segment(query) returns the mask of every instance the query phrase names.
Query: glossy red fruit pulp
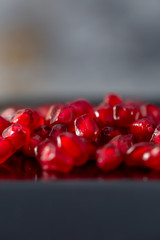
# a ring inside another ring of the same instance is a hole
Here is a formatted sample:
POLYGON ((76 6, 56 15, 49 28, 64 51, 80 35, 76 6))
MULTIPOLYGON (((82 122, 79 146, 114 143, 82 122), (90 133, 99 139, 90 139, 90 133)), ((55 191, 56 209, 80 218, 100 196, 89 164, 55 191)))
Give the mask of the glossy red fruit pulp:
POLYGON ((156 146, 152 147, 152 149, 150 149, 143 154, 143 158, 145 166, 146 166, 155 170, 160 171, 160 145, 154 145, 156 146))
POLYGON ((114 145, 123 155, 125 155, 127 151, 134 143, 133 135, 131 134, 127 134, 129 135, 120 135, 113 138, 109 143, 114 145))
POLYGON ((58 106, 54 108, 53 109, 51 113, 50 122, 50 126, 52 126, 56 124, 63 124, 69 127, 73 127, 71 126, 74 124, 74 120, 76 116, 76 114, 74 108, 71 106, 63 106, 59 108, 58 106))
POLYGON ((151 143, 142 142, 140 143, 134 144, 131 148, 130 147, 126 153, 125 162, 128 166, 143 166, 145 165, 144 162, 143 156, 146 152, 151 150, 153 146, 153 144, 151 143))
POLYGON ((156 125, 160 124, 160 108, 158 106, 151 104, 146 104, 141 106, 141 110, 143 117, 148 117, 152 119, 153 119, 153 120, 155 124, 156 125))
POLYGON ((78 99, 80 100, 73 101, 68 104, 73 107, 76 113, 77 117, 82 115, 85 114, 89 113, 91 116, 94 116, 94 111, 93 107, 89 102, 84 99, 78 99))
POLYGON ((113 124, 113 108, 110 106, 104 106, 106 107, 101 107, 96 109, 94 113, 95 115, 95 117, 94 117, 96 121, 100 127, 108 126, 112 126, 113 124))
POLYGON ((4 138, 5 138, 9 139, 12 143, 15 149, 17 150, 19 149, 26 144, 26 143, 29 139, 30 135, 30 130, 24 126, 23 126, 19 124, 13 124, 11 125, 3 131, 2 136, 4 138))
POLYGON ((1 163, 5 162, 8 158, 12 156, 15 151, 13 147, 12 142, 8 139, 1 139, 0 142, 0 163, 1 163))
POLYGON ((46 125, 43 125, 39 127, 34 130, 34 134, 36 134, 40 136, 42 139, 43 137, 43 139, 48 137, 51 130, 51 128, 50 127, 46 125))
POLYGON ((108 171, 114 170, 116 168, 122 163, 123 159, 123 158, 120 152, 117 147, 112 144, 107 144, 97 150, 96 161, 97 165, 101 170, 108 171))
POLYGON ((22 150, 25 155, 33 157, 35 156, 34 148, 38 145, 40 144, 40 143, 43 139, 41 136, 34 133, 34 134, 31 135, 29 139, 25 144, 22 150))
POLYGON ((121 130, 117 129, 119 128, 111 127, 104 127, 101 131, 101 143, 104 144, 108 143, 111 139, 119 135, 121 135, 121 130))
POLYGON ((68 172, 73 168, 74 162, 73 158, 65 153, 65 154, 58 148, 56 146, 51 140, 45 140, 39 144, 35 149, 35 154, 37 158, 37 159, 40 163, 43 170, 52 170, 64 173, 66 173, 68 172))
POLYGON ((104 102, 109 105, 113 107, 114 106, 118 104, 122 103, 122 100, 120 96, 116 94, 112 93, 111 94, 107 94, 104 99, 104 102))
POLYGON ((87 145, 82 139, 74 134, 67 132, 59 135, 57 139, 57 144, 59 148, 60 148, 70 156, 74 159, 74 164, 75 166, 79 166, 84 164, 88 161, 90 152, 86 151, 88 150, 87 145))
POLYGON ((49 136, 56 144, 57 142, 57 137, 62 133, 66 132, 67 131, 67 127, 65 125, 61 124, 57 124, 53 126, 49 134, 49 136))
POLYGON ((75 120, 75 132, 77 136, 79 136, 83 137, 92 142, 96 141, 98 138, 100 134, 100 130, 97 124, 93 118, 92 118, 90 114, 85 114, 79 117, 75 120))
POLYGON ((124 104, 118 104, 113 107, 113 113, 114 121, 116 125, 116 126, 123 127, 130 127, 131 124, 139 119, 140 115, 140 111, 139 108, 132 106, 124 104))
POLYGON ((152 135, 154 131, 154 128, 153 123, 150 119, 144 118, 142 119, 141 119, 133 123, 132 123, 131 127, 131 131, 134 136, 138 142, 142 141, 142 142, 146 141, 150 141, 152 135))
POLYGON ((30 109, 20 109, 22 110, 18 110, 15 114, 11 120, 12 125, 13 124, 17 123, 29 128, 32 130, 35 128, 36 128, 44 124, 44 119, 38 114, 39 113, 30 109))

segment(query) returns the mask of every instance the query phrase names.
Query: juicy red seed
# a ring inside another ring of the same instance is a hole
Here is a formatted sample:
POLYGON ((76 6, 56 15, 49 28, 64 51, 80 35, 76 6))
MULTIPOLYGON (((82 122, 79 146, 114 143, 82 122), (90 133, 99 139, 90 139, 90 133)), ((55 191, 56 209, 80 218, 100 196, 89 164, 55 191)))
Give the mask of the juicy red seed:
POLYGON ((75 111, 73 107, 69 106, 63 106, 65 107, 58 108, 58 109, 53 111, 51 115, 52 116, 50 120, 50 125, 52 126, 56 124, 63 124, 69 126, 73 125, 74 121, 76 114, 75 116, 75 111))
POLYGON ((35 154, 37 158, 37 159, 40 163, 43 170, 52 170, 64 173, 69 172, 73 167, 74 163, 73 158, 68 155, 65 152, 65 154, 58 148, 56 146, 51 140, 45 140, 39 144, 35 149, 35 154))
POLYGON ((4 130, 5 129, 8 127, 9 127, 10 124, 9 121, 8 121, 2 117, 0 115, 0 136, 4 130))
POLYGON ((25 144, 22 150, 25 155, 33 157, 35 156, 34 148, 38 145, 40 144, 40 143, 43 139, 40 135, 34 134, 32 134, 29 139, 25 144))
POLYGON ((123 159, 123 158, 120 152, 117 147, 111 144, 107 144, 97 150, 96 158, 97 166, 101 169, 105 171, 109 171, 113 170, 119 166, 122 163, 123 159))
POLYGON ((126 154, 127 150, 133 145, 133 135, 131 134, 127 134, 129 135, 120 135, 113 138, 109 143, 115 146, 123 155, 126 154))
POLYGON ((48 137, 51 130, 49 126, 45 125, 43 125, 39 127, 34 130, 34 134, 36 134, 40 136, 42 138, 47 138, 48 137))
POLYGON ((94 113, 95 115, 95 117, 94 117, 96 121, 100 127, 103 127, 107 125, 108 126, 112 126, 113 124, 113 108, 109 106, 107 106, 105 107, 96 109, 94 113))
POLYGON ((156 129, 155 129, 153 134, 151 138, 151 142, 156 143, 154 144, 159 144, 160 142, 160 125, 158 125, 156 129))
POLYGON ((62 133, 67 132, 67 127, 65 125, 61 124, 57 124, 53 126, 50 132, 49 136, 56 144, 57 142, 57 137, 62 133))
POLYGON ((94 111, 93 107, 89 102, 84 99, 80 99, 69 103, 69 105, 73 107, 76 113, 77 117, 79 117, 80 116, 88 113, 92 116, 94 115, 94 111))
POLYGON ((138 142, 142 141, 143 142, 148 141, 150 140, 152 135, 154 131, 154 127, 152 121, 150 119, 144 118, 142 119, 141 119, 133 123, 132 123, 131 127, 131 131, 134 136, 138 142))
POLYGON ((138 143, 134 144, 131 148, 130 147, 126 153, 125 162, 128 166, 144 166, 144 162, 143 157, 144 153, 152 149, 153 145, 152 143, 140 142, 142 143, 138 143))
POLYGON ((23 126, 19 124, 13 124, 11 125, 3 131, 2 136, 4 138, 5 138, 9 139, 12 143, 14 147, 14 148, 18 150, 20 148, 25 145, 25 144, 29 139, 30 134, 30 130, 24 126, 23 126))
POLYGON ((122 101, 121 97, 116 94, 107 94, 104 99, 104 101, 107 105, 108 104, 113 107, 114 106, 118 104, 122 103, 122 101))
POLYGON ((70 156, 74 159, 74 164, 75 166, 79 166, 84 164, 88 161, 89 155, 89 154, 87 151, 87 146, 85 142, 79 137, 72 133, 65 132, 67 133, 62 133, 62 134, 58 136, 57 140, 57 144, 59 148, 60 148, 70 156))
POLYGON ((160 124, 160 108, 158 106, 151 104, 145 104, 147 105, 142 105, 141 108, 141 112, 143 116, 144 117, 148 117, 152 118, 155 124, 156 125, 160 124))
POLYGON ((140 111, 139 108, 123 104, 118 104, 113 107, 113 115, 115 122, 116 125, 120 127, 130 127, 131 124, 139 119, 140 115, 140 111))
POLYGON ((158 145, 154 145, 156 146, 152 147, 152 149, 150 149, 143 154, 143 159, 145 166, 149 167, 155 170, 160 171, 160 146, 158 145))
POLYGON ((1 139, 0 142, 0 163, 1 163, 5 162, 8 158, 12 156, 15 151, 14 152, 13 146, 10 140, 8 139, 1 139))
POLYGON ((89 115, 91 114, 85 114, 79 117, 75 120, 75 132, 77 136, 80 136, 85 138, 92 142, 97 141, 97 138, 98 140, 100 134, 100 130, 94 119, 89 115))
POLYGON ((44 124, 44 120, 43 119, 37 112, 30 109, 20 109, 22 110, 18 110, 15 114, 11 120, 12 125, 13 124, 18 123, 16 124, 20 124, 31 129, 32 131, 35 128, 39 127, 39 126, 44 124))

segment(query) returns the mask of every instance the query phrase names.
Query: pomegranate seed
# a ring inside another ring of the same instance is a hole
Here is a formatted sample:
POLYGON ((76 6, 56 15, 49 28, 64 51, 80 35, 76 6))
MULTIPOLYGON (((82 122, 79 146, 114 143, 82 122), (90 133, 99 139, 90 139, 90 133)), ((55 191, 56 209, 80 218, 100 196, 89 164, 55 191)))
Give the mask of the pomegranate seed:
POLYGON ((160 145, 157 145, 155 146, 151 149, 150 149, 143 154, 143 158, 145 166, 149 167, 155 170, 160 171, 160 145))
POLYGON ((32 134, 29 139, 25 144, 22 150, 25 155, 33 157, 35 156, 34 148, 38 145, 40 144, 40 143, 43 139, 40 135, 34 134, 32 134))
POLYGON ((97 166, 101 169, 105 171, 109 171, 113 170, 119 166, 122 163, 123 159, 121 154, 117 147, 111 144, 107 144, 97 150, 96 158, 97 166))
POLYGON ((156 125, 160 124, 160 108, 158 106, 151 104, 145 104, 147 105, 143 105, 141 106, 141 110, 143 117, 150 117, 152 120, 153 118, 153 120, 155 124, 156 125))
POLYGON ((112 126, 113 124, 113 108, 109 106, 104 106, 106 107, 96 109, 94 113, 95 115, 95 117, 94 118, 100 127, 103 127, 107 125, 108 126, 112 126))
POLYGON ((25 145, 25 144, 29 139, 30 134, 30 130, 24 126, 23 126, 19 124, 13 124, 7 128, 3 131, 2 136, 4 138, 10 139, 10 141, 11 141, 13 145, 16 150, 20 149, 21 147, 25 145))
POLYGON ((62 133, 63 133, 67 131, 67 127, 65 125, 61 124, 57 124, 53 126, 50 132, 49 137, 55 142, 53 143, 57 143, 57 137, 62 133))
POLYGON ((113 115, 115 122, 116 126, 123 127, 130 127, 131 124, 139 119, 140 115, 140 110, 136 107, 131 106, 123 104, 118 104, 113 107, 113 115))
POLYGON ((15 114, 11 120, 11 123, 17 123, 29 128, 32 130, 35 128, 39 127, 39 126, 44 124, 44 122, 43 118, 38 114, 39 113, 30 109, 20 109, 22 110, 18 110, 15 114))
POLYGON ((76 136, 75 134, 66 132, 67 133, 62 133, 62 134, 58 136, 57 140, 57 144, 59 148, 60 148, 70 156, 74 159, 74 165, 77 166, 83 165, 83 164, 87 162, 89 157, 89 153, 87 151, 87 147, 84 141, 82 141, 80 137, 76 136))
POLYGON ((133 145, 133 135, 131 134, 127 134, 129 135, 120 135, 113 138, 109 143, 114 145, 114 146, 118 148, 118 149, 123 155, 126 154, 127 150, 133 145))
POLYGON ((63 106, 63 107, 55 109, 55 107, 53 110, 51 114, 50 122, 50 126, 52 126, 56 124, 63 124, 69 127, 72 127, 74 125, 74 121, 76 114, 75 116, 75 111, 73 107, 71 106, 63 106))
POLYGON ((100 130, 94 119, 89 115, 91 114, 85 114, 79 117, 75 120, 75 132, 77 136, 81 136, 87 139, 91 142, 97 141, 99 137, 100 133, 100 130))
POLYGON ((9 127, 10 124, 9 121, 8 121, 2 117, 0 115, 0 136, 4 130, 5 129, 8 127, 9 127))
POLYGON ((158 125, 156 129, 155 129, 153 134, 151 138, 151 142, 156 143, 154 144, 159 144, 160 142, 160 125, 158 125))
POLYGON ((40 136, 42 139, 43 137, 43 139, 48 137, 51 130, 49 126, 45 125, 43 125, 39 127, 34 130, 34 134, 36 134, 40 136))
POLYGON ((44 118, 46 117, 48 113, 51 106, 52 105, 47 104, 46 105, 42 105, 35 109, 37 110, 37 111, 40 115, 41 116, 44 118))
POLYGON ((140 142, 142 143, 138 143, 134 144, 131 148, 130 147, 126 153, 125 161, 128 166, 144 166, 144 162, 143 157, 144 153, 147 152, 147 151, 152 149, 153 145, 152 143, 140 142))
POLYGON ((0 163, 1 163, 5 162, 8 158, 12 156, 14 152, 13 146, 10 140, 8 139, 1 139, 0 142, 0 163))
POLYGON ((107 94, 104 99, 104 102, 109 105, 113 107, 114 106, 118 104, 122 103, 122 101, 121 97, 116 94, 107 94))
POLYGON ((80 116, 88 113, 92 116, 94 116, 94 111, 93 107, 89 102, 84 99, 80 99, 69 103, 69 105, 73 107, 76 113, 77 117, 79 117, 80 116))
POLYGON ((37 158, 37 159, 40 163, 43 170, 52 170, 64 173, 68 172, 73 168, 74 162, 73 158, 68 155, 65 152, 65 154, 58 148, 56 146, 51 140, 45 140, 39 144, 35 149, 35 154, 37 158))
POLYGON ((144 118, 142 119, 141 119, 133 123, 132 123, 131 127, 131 131, 134 136, 138 142, 142 141, 143 142, 148 141, 150 140, 152 135, 154 131, 154 127, 152 121, 150 119, 144 118))

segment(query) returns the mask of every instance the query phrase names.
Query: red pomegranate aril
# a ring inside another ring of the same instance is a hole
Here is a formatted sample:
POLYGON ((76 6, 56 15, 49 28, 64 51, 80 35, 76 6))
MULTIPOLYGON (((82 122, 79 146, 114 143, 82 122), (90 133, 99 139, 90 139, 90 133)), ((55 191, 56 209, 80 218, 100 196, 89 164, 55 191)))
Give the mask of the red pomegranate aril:
POLYGON ((113 138, 109 143, 113 145, 124 155, 125 155, 128 149, 132 146, 134 142, 133 136, 132 134, 129 134, 125 135, 120 135, 113 138))
POLYGON ((65 152, 74 159, 74 164, 75 166, 79 166, 84 164, 88 161, 89 157, 89 153, 87 151, 87 147, 85 142, 79 137, 72 133, 71 133, 68 132, 60 134, 57 138, 57 144, 59 148, 63 150, 63 152, 65 152))
POLYGON ((56 146, 53 141, 49 140, 45 140, 39 144, 35 149, 35 154, 37 159, 40 163, 41 166, 43 170, 52 170, 64 173, 66 173, 68 172, 73 168, 74 162, 73 158, 65 153, 65 154, 58 148, 56 146))
POLYGON ((123 127, 130 127, 131 124, 139 119, 140 115, 140 111, 139 108, 123 104, 118 104, 113 107, 113 112, 114 122, 116 126, 123 127))
POLYGON ((39 113, 30 109, 20 109, 22 110, 18 110, 15 114, 11 120, 12 125, 13 124, 18 123, 16 124, 20 124, 31 129, 32 131, 35 128, 39 127, 39 126, 44 124, 44 122, 43 118, 38 114, 39 113))
POLYGON ((153 118, 153 120, 155 124, 156 125, 160 124, 160 108, 158 106, 151 104, 145 104, 147 105, 143 105, 141 106, 141 110, 143 117, 150 117, 152 120, 153 118))
POLYGON ((130 147, 126 153, 125 159, 125 163, 129 166, 144 166, 144 162, 143 157, 144 153, 152 149, 153 145, 152 143, 140 142, 142 143, 138 143, 134 144, 131 148, 130 147))
POLYGON ((79 117, 75 120, 75 132, 77 136, 80 136, 85 138, 91 142, 93 142, 97 141, 100 135, 100 130, 97 124, 93 118, 92 118, 90 114, 85 114, 79 117))
POLYGON ((44 118, 46 118, 47 115, 51 106, 50 104, 45 104, 47 105, 42 105, 36 108, 36 110, 40 115, 41 116, 44 118))
POLYGON ((102 108, 97 108, 94 113, 95 114, 94 118, 100 127, 108 126, 112 126, 113 124, 113 108, 110 106, 106 106, 102 108))
POLYGON ((25 155, 33 157, 35 156, 34 148, 38 145, 40 144, 40 143, 43 139, 40 135, 34 134, 32 134, 29 139, 24 146, 22 150, 25 155))
POLYGON ((48 137, 51 130, 51 128, 50 127, 46 125, 43 125, 39 127, 34 130, 34 134, 36 134, 40 136, 42 139, 43 137, 43 139, 48 137))
POLYGON ((62 133, 67 132, 67 127, 65 125, 61 124, 57 124, 53 126, 49 134, 49 138, 51 138, 56 144, 57 142, 57 137, 62 133))
POLYGON ((19 124, 13 124, 11 125, 3 131, 2 136, 4 138, 5 138, 9 139, 12 143, 15 149, 17 150, 19 149, 26 144, 26 143, 29 139, 30 134, 30 130, 24 126, 23 126, 19 124))
POLYGON ((159 144, 160 142, 160 125, 158 125, 154 131, 150 141, 156 144, 159 144))
POLYGON ((89 102, 84 99, 78 99, 80 100, 76 100, 68 103, 69 105, 73 107, 76 113, 77 117, 78 117, 85 114, 89 113, 93 118, 94 114, 94 110, 93 107, 89 102))
POLYGON ((142 119, 141 119, 133 123, 132 123, 131 127, 131 131, 134 136, 138 142, 143 142, 147 141, 146 142, 150 140, 152 135, 154 131, 154 128, 153 123, 150 119, 144 118, 142 119))
POLYGON ((107 94, 104 99, 104 102, 109 105, 113 107, 114 106, 118 104, 122 103, 122 100, 120 96, 116 94, 112 93, 111 94, 107 94))
POLYGON ((15 152, 12 144, 10 140, 8 139, 1 139, 0 142, 0 164, 4 162, 10 157, 15 153, 13 152, 15 152))
POLYGON ((154 145, 156 146, 152 147, 153 148, 147 151, 143 154, 143 159, 145 166, 146 166, 155 170, 160 171, 160 145, 154 145))
POLYGON ((74 120, 76 116, 76 114, 74 108, 71 106, 64 106, 60 108, 59 107, 56 111, 54 108, 54 110, 51 114, 50 122, 50 126, 52 126, 56 124, 63 124, 67 126, 68 127, 72 128, 72 127, 74 124, 74 120))
POLYGON ((96 161, 97 165, 101 170, 106 171, 111 171, 115 169, 122 163, 123 159, 123 158, 120 152, 117 147, 112 144, 107 144, 97 150, 96 157, 96 161))
POLYGON ((0 116, 0 136, 4 130, 4 128, 5 130, 8 126, 9 128, 10 122, 5 119, 4 118, 0 116))

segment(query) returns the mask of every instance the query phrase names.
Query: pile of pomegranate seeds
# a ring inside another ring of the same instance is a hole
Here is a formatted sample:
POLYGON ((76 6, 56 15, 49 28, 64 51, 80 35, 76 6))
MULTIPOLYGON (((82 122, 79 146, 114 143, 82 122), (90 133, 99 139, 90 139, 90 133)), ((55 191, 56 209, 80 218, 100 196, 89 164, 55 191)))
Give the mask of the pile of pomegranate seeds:
POLYGON ((43 106, 39 106, 35 109, 18 109, 15 107, 5 109, 1 112, 0 121, 0 163, 2 164, 9 159, 10 162, 15 160, 12 156, 16 153, 22 153, 24 159, 28 156, 37 160, 41 167, 42 171, 50 171, 60 173, 68 173, 75 167, 83 166, 89 161, 95 161, 98 170, 107 171, 111 171, 117 169, 121 165, 146 169, 151 169, 160 171, 160 108, 154 105, 136 101, 128 101, 124 100, 119 96, 115 94, 109 94, 105 96, 104 101, 97 106, 91 105, 87 100, 83 99, 77 100, 70 102, 43 106))

